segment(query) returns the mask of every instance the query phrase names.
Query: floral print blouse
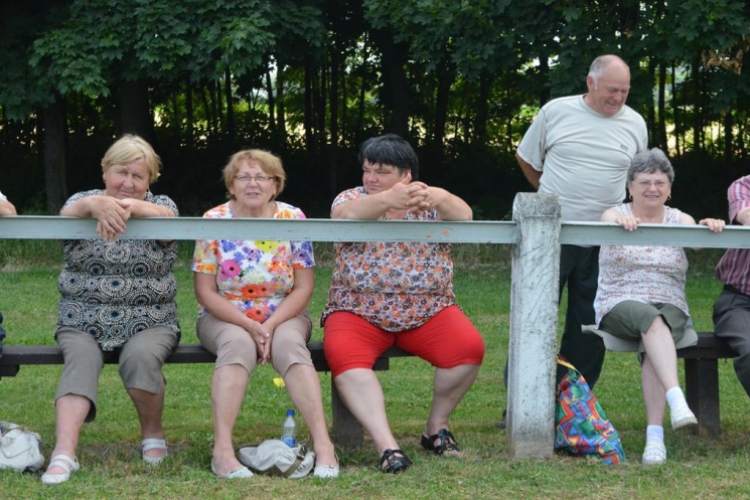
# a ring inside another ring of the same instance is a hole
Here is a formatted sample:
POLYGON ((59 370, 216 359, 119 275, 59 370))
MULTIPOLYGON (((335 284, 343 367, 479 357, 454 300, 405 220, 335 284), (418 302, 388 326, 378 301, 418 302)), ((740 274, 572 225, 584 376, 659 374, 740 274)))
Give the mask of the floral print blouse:
MULTIPOLYGON (((682 247, 615 245, 601 246, 599 258, 599 276, 598 289, 594 304, 596 315, 596 324, 619 303, 626 300, 632 300, 650 304, 671 304, 679 308, 689 315, 685 292, 686 275, 688 268, 688 260, 682 247)), ((665 206, 664 224, 679 224, 681 211, 665 206)), ((616 207, 623 215, 633 216, 631 204, 627 203, 616 207)))
MULTIPOLYGON (((321 319, 322 326, 330 313, 341 311, 350 312, 387 331, 398 332, 415 328, 423 324, 442 310, 455 303, 452 280, 453 268, 449 243, 397 242, 354 242, 335 244, 336 258, 327 304, 321 319)), ((331 208, 368 194, 362 186, 342 192, 337 196, 331 208)), ((403 220, 439 220, 435 209, 413 213, 407 213, 403 220)))
MULTIPOLYGON (((294 270, 315 267, 312 241, 218 240, 197 240, 191 269, 195 272, 216 275, 216 281, 219 293, 253 320, 263 322, 268 319, 294 286, 294 270)), ((300 209, 285 203, 276 201, 275 219, 304 219, 305 215, 300 209)), ((235 218, 228 203, 210 209, 203 215, 207 218, 235 218)), ((198 318, 204 316, 208 312, 199 304, 198 309, 198 318)))

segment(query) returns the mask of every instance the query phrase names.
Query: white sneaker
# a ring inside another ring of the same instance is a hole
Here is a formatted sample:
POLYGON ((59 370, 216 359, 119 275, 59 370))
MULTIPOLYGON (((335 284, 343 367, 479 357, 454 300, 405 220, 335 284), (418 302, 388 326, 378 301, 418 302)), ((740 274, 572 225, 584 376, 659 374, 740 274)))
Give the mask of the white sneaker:
POLYGON ((648 442, 644 450, 642 457, 642 465, 661 465, 666 462, 667 452, 665 445, 661 443, 648 442))
POLYGON ((695 426, 697 426, 698 422, 694 414, 686 404, 673 411, 670 410, 671 423, 674 431, 685 429, 695 426))

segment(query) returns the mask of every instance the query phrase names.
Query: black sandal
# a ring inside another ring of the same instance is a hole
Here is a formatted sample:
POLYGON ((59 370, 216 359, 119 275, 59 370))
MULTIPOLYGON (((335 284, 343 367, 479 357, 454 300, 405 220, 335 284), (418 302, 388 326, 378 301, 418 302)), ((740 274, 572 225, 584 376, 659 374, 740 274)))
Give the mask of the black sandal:
POLYGON ((395 474, 404 471, 412 465, 411 461, 401 449, 386 449, 381 458, 381 468, 382 472, 395 474))
POLYGON ((448 429, 442 428, 434 435, 429 437, 423 434, 421 440, 422 447, 427 450, 432 451, 438 456, 442 456, 447 452, 459 452, 460 450, 452 433, 448 429), (441 442, 437 445, 434 444, 437 439, 441 442))

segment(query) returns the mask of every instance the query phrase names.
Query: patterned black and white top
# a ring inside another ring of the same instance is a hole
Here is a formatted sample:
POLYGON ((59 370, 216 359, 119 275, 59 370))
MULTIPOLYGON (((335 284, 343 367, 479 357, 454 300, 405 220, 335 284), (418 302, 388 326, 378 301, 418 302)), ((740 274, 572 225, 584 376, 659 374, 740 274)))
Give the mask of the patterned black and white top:
MULTIPOLYGON (((159 325, 168 327, 180 335, 175 303, 176 283, 173 273, 173 266, 177 256, 177 242, 161 243, 155 240, 129 240, 119 238, 111 242, 100 239, 90 240, 62 240, 65 265, 58 280, 58 289, 61 295, 58 311, 58 327, 65 326, 73 327, 89 333, 94 336, 103 351, 113 351, 119 349, 133 335, 143 330, 159 325)), ((167 207, 178 215, 176 204, 166 195, 155 196, 148 191, 144 201, 167 207)), ((76 193, 66 202, 65 207, 84 197, 104 194, 103 189, 76 193)))

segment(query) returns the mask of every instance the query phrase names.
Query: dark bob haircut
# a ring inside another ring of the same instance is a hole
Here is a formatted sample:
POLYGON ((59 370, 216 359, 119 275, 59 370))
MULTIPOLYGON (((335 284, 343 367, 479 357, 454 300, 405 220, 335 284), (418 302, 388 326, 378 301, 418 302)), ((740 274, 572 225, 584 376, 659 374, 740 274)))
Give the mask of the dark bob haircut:
POLYGON ((410 170, 411 174, 412 180, 417 180, 419 171, 419 163, 417 155, 411 145, 405 140, 399 136, 394 134, 387 134, 385 135, 371 138, 362 143, 359 151, 358 158, 360 165, 363 165, 365 161, 375 164, 381 164, 390 165, 397 168, 402 174, 406 170, 410 170))

